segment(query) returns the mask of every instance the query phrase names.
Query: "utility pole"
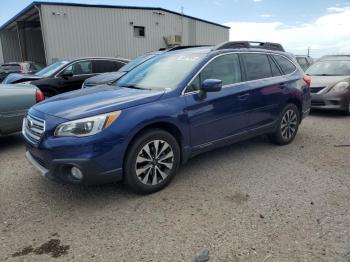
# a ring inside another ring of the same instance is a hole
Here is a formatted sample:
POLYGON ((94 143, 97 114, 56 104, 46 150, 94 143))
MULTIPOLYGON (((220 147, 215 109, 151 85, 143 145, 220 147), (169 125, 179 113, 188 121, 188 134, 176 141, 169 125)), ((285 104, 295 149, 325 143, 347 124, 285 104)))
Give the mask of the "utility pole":
POLYGON ((307 51, 307 55, 309 58, 310 54, 310 47, 308 47, 307 51))

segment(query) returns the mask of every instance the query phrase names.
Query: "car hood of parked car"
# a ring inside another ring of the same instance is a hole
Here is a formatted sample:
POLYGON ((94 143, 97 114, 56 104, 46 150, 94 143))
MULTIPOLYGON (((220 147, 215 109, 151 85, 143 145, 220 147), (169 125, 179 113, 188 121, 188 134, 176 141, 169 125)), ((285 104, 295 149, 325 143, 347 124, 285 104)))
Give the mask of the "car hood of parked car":
POLYGON ((311 88, 316 87, 323 87, 330 88, 334 86, 336 84, 343 81, 348 82, 350 81, 350 76, 311 76, 311 88))
POLYGON ((113 82, 117 80, 123 76, 127 72, 120 71, 119 72, 107 73, 101 74, 90 78, 85 81, 84 86, 87 87, 99 85, 113 82))
POLYGON ((10 84, 18 82, 18 81, 23 82, 28 81, 32 81, 37 80, 43 78, 41 77, 36 75, 26 74, 28 75, 22 74, 13 73, 11 74, 10 74, 4 79, 3 84, 10 84))
POLYGON ((41 112, 42 113, 68 120, 73 120, 111 112, 125 109, 131 107, 136 106, 155 101, 164 94, 164 90, 144 90, 113 86, 105 85, 98 86, 86 89, 82 89, 75 91, 62 94, 51 98, 33 107, 33 109, 41 112))

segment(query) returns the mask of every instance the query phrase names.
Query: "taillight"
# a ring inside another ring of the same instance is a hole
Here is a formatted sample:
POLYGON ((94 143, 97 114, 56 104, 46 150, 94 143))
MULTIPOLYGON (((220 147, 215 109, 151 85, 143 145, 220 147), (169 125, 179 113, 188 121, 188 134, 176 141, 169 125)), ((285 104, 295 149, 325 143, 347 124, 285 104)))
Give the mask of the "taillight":
POLYGON ((44 100, 45 98, 45 97, 41 90, 37 88, 36 91, 36 103, 38 103, 44 100))
POLYGON ((27 74, 27 72, 23 70, 22 70, 18 73, 21 74, 27 74))
POLYGON ((308 86, 309 88, 311 85, 311 77, 307 76, 303 76, 305 77, 303 79, 308 86))

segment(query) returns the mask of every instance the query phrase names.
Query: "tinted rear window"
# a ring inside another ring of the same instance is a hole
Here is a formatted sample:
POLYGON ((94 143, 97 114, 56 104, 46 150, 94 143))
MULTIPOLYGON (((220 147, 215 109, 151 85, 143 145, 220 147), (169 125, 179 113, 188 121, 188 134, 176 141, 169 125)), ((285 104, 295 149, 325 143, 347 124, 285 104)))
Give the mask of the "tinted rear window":
POLYGON ((98 73, 113 72, 117 71, 125 64, 117 61, 103 60, 97 60, 93 62, 93 68, 94 73, 98 73))
POLYGON ((272 77, 271 67, 268 58, 269 57, 265 54, 255 54, 251 53, 253 54, 242 54, 242 57, 244 61, 246 76, 246 81, 261 79, 272 77))
POLYGON ((282 70, 284 74, 288 74, 293 73, 296 69, 295 65, 286 58, 282 56, 276 55, 274 55, 274 57, 276 61, 282 70))

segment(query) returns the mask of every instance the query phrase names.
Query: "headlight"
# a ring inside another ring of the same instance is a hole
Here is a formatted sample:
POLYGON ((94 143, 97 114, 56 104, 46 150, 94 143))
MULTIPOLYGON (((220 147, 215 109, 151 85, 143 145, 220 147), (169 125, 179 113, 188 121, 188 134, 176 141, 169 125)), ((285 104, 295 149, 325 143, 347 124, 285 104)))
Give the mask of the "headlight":
POLYGON ((340 82, 336 84, 331 90, 331 91, 338 92, 342 92, 346 90, 348 87, 349 89, 349 83, 347 82, 340 82))
POLYGON ((72 136, 79 137, 90 136, 96 134, 100 132, 104 129, 109 127, 120 115, 122 111, 120 111, 110 113, 82 119, 66 122, 58 126, 55 131, 55 136, 72 136))

